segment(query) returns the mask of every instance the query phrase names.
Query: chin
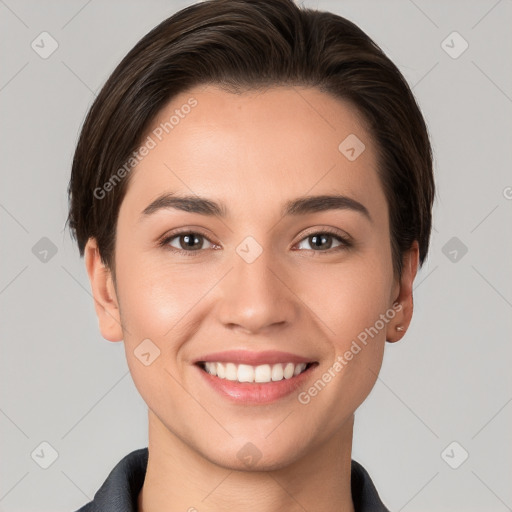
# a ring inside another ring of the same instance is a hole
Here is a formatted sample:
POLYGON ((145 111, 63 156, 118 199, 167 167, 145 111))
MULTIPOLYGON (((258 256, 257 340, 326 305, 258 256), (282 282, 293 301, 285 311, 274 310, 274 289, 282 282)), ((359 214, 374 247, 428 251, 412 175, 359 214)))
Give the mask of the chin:
POLYGON ((227 446, 220 445, 215 453, 208 450, 202 455, 214 464, 227 469, 239 471, 248 471, 253 472, 278 470, 286 467, 295 462, 302 455, 296 450, 297 443, 290 442, 288 446, 282 446, 278 448, 263 438, 261 442, 257 441, 249 441, 246 436, 245 441, 230 440, 227 446))

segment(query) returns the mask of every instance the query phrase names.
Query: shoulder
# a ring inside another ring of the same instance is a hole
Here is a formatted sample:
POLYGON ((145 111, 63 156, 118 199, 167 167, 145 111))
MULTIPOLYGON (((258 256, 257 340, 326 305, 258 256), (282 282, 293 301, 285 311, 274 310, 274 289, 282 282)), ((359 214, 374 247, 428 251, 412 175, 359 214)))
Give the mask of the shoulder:
MULTIPOLYGON (((138 495, 144 482, 148 459, 148 448, 141 448, 130 453, 118 462, 95 495, 93 500, 81 507, 75 512, 136 512, 138 495)), ((390 512, 382 502, 370 476, 364 467, 356 461, 351 460, 351 489, 355 512, 390 512)))
POLYGON ((361 464, 354 460, 351 461, 351 489, 355 512, 390 512, 382 502, 375 486, 369 474, 361 464))
POLYGON ((120 460, 111 471, 101 487, 94 496, 94 499, 80 508, 76 512, 136 512, 137 498, 144 481, 148 459, 148 447, 133 451, 120 460))

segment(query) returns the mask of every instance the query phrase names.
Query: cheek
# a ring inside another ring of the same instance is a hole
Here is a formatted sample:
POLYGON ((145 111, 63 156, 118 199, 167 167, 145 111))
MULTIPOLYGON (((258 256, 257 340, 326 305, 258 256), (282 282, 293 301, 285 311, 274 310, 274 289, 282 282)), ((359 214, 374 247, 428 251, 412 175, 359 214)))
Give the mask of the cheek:
MULTIPOLYGON (((394 317, 395 311, 389 309, 389 289, 393 282, 390 261, 385 261, 377 255, 351 259, 350 264, 336 266, 328 273, 319 269, 308 273, 301 296, 306 304, 311 305, 325 336, 325 341, 331 352, 319 378, 325 385, 326 391, 318 392, 319 400, 312 399, 312 408, 317 407, 320 415, 322 409, 339 412, 326 421, 326 427, 335 428, 346 411, 354 411, 366 398, 375 384, 382 362, 388 322, 394 317)), ((316 390, 311 389, 312 396, 316 390)))
POLYGON ((187 312, 191 310, 208 288, 209 277, 197 265, 175 265, 171 267, 163 258, 150 258, 148 254, 127 252, 118 262, 118 277, 121 284, 120 291, 124 326, 129 334, 139 337, 161 338, 166 335, 170 339, 173 330, 179 328, 180 323, 186 316, 187 312))
POLYGON ((178 400, 182 393, 177 381, 181 381, 179 361, 180 347, 191 334, 191 321, 196 321, 201 314, 200 299, 215 282, 214 276, 199 270, 185 269, 185 266, 171 268, 160 261, 150 263, 149 258, 144 260, 143 254, 126 254, 126 259, 118 262, 118 274, 122 312, 122 322, 125 333, 124 342, 126 357, 134 383, 143 398, 152 410, 158 410, 162 399, 171 400, 178 400))
MULTIPOLYGON (((352 340, 357 338, 360 334, 373 327, 379 319, 381 314, 385 314, 389 306, 389 297, 392 284, 392 270, 390 261, 385 261, 378 257, 352 257, 346 264, 342 263, 334 265, 330 268, 311 265, 307 272, 302 273, 306 278, 302 278, 302 285, 297 293, 314 312, 322 329, 335 347, 337 352, 347 350, 352 340)), ((385 336, 386 330, 380 321, 377 326, 379 333, 379 337, 385 336)))

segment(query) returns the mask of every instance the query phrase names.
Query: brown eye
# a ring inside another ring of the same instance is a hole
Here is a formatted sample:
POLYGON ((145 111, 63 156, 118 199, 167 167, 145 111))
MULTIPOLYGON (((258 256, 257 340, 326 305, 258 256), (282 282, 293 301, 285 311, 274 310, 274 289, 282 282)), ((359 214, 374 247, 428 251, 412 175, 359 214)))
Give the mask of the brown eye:
POLYGON ((171 250, 171 251, 189 255, 195 252, 200 252, 204 247, 205 241, 212 246, 214 245, 209 241, 207 237, 199 233, 190 231, 191 232, 184 232, 172 234, 161 241, 160 245, 171 250))
POLYGON ((299 244, 299 248, 303 248, 317 252, 331 252, 343 249, 351 246, 350 241, 339 235, 326 231, 324 232, 319 232, 313 233, 304 238, 299 244), (304 247, 300 247, 305 242, 309 243, 310 248, 304 247))
POLYGON ((312 247, 316 249, 330 249, 332 245, 332 239, 333 239, 332 235, 326 234, 318 234, 316 235, 312 235, 307 238, 312 247))
POLYGON ((197 250, 201 248, 203 240, 203 236, 192 233, 190 234, 182 234, 176 237, 178 239, 180 247, 185 250, 191 249, 193 250, 197 250))

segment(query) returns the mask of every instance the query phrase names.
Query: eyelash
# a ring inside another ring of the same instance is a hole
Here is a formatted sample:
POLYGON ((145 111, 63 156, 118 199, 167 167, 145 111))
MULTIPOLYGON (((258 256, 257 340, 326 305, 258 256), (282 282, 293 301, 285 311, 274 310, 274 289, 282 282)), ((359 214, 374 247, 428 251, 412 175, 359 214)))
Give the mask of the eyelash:
MULTIPOLYGON (((307 234, 298 242, 299 244, 308 238, 314 235, 329 235, 337 239, 342 244, 338 246, 330 249, 316 251, 311 249, 308 251, 313 252, 314 256, 322 256, 322 253, 332 254, 333 252, 337 252, 341 250, 345 250, 353 246, 352 242, 347 238, 342 236, 337 232, 329 228, 325 228, 320 231, 314 231, 307 234)), ((195 250, 189 251, 182 249, 178 249, 169 245, 170 241, 182 235, 199 235, 207 240, 208 242, 213 243, 207 236, 199 231, 184 230, 172 233, 171 235, 165 237, 160 241, 158 242, 158 246, 170 251, 176 254, 180 254, 191 257, 195 256, 204 250, 195 250)))

